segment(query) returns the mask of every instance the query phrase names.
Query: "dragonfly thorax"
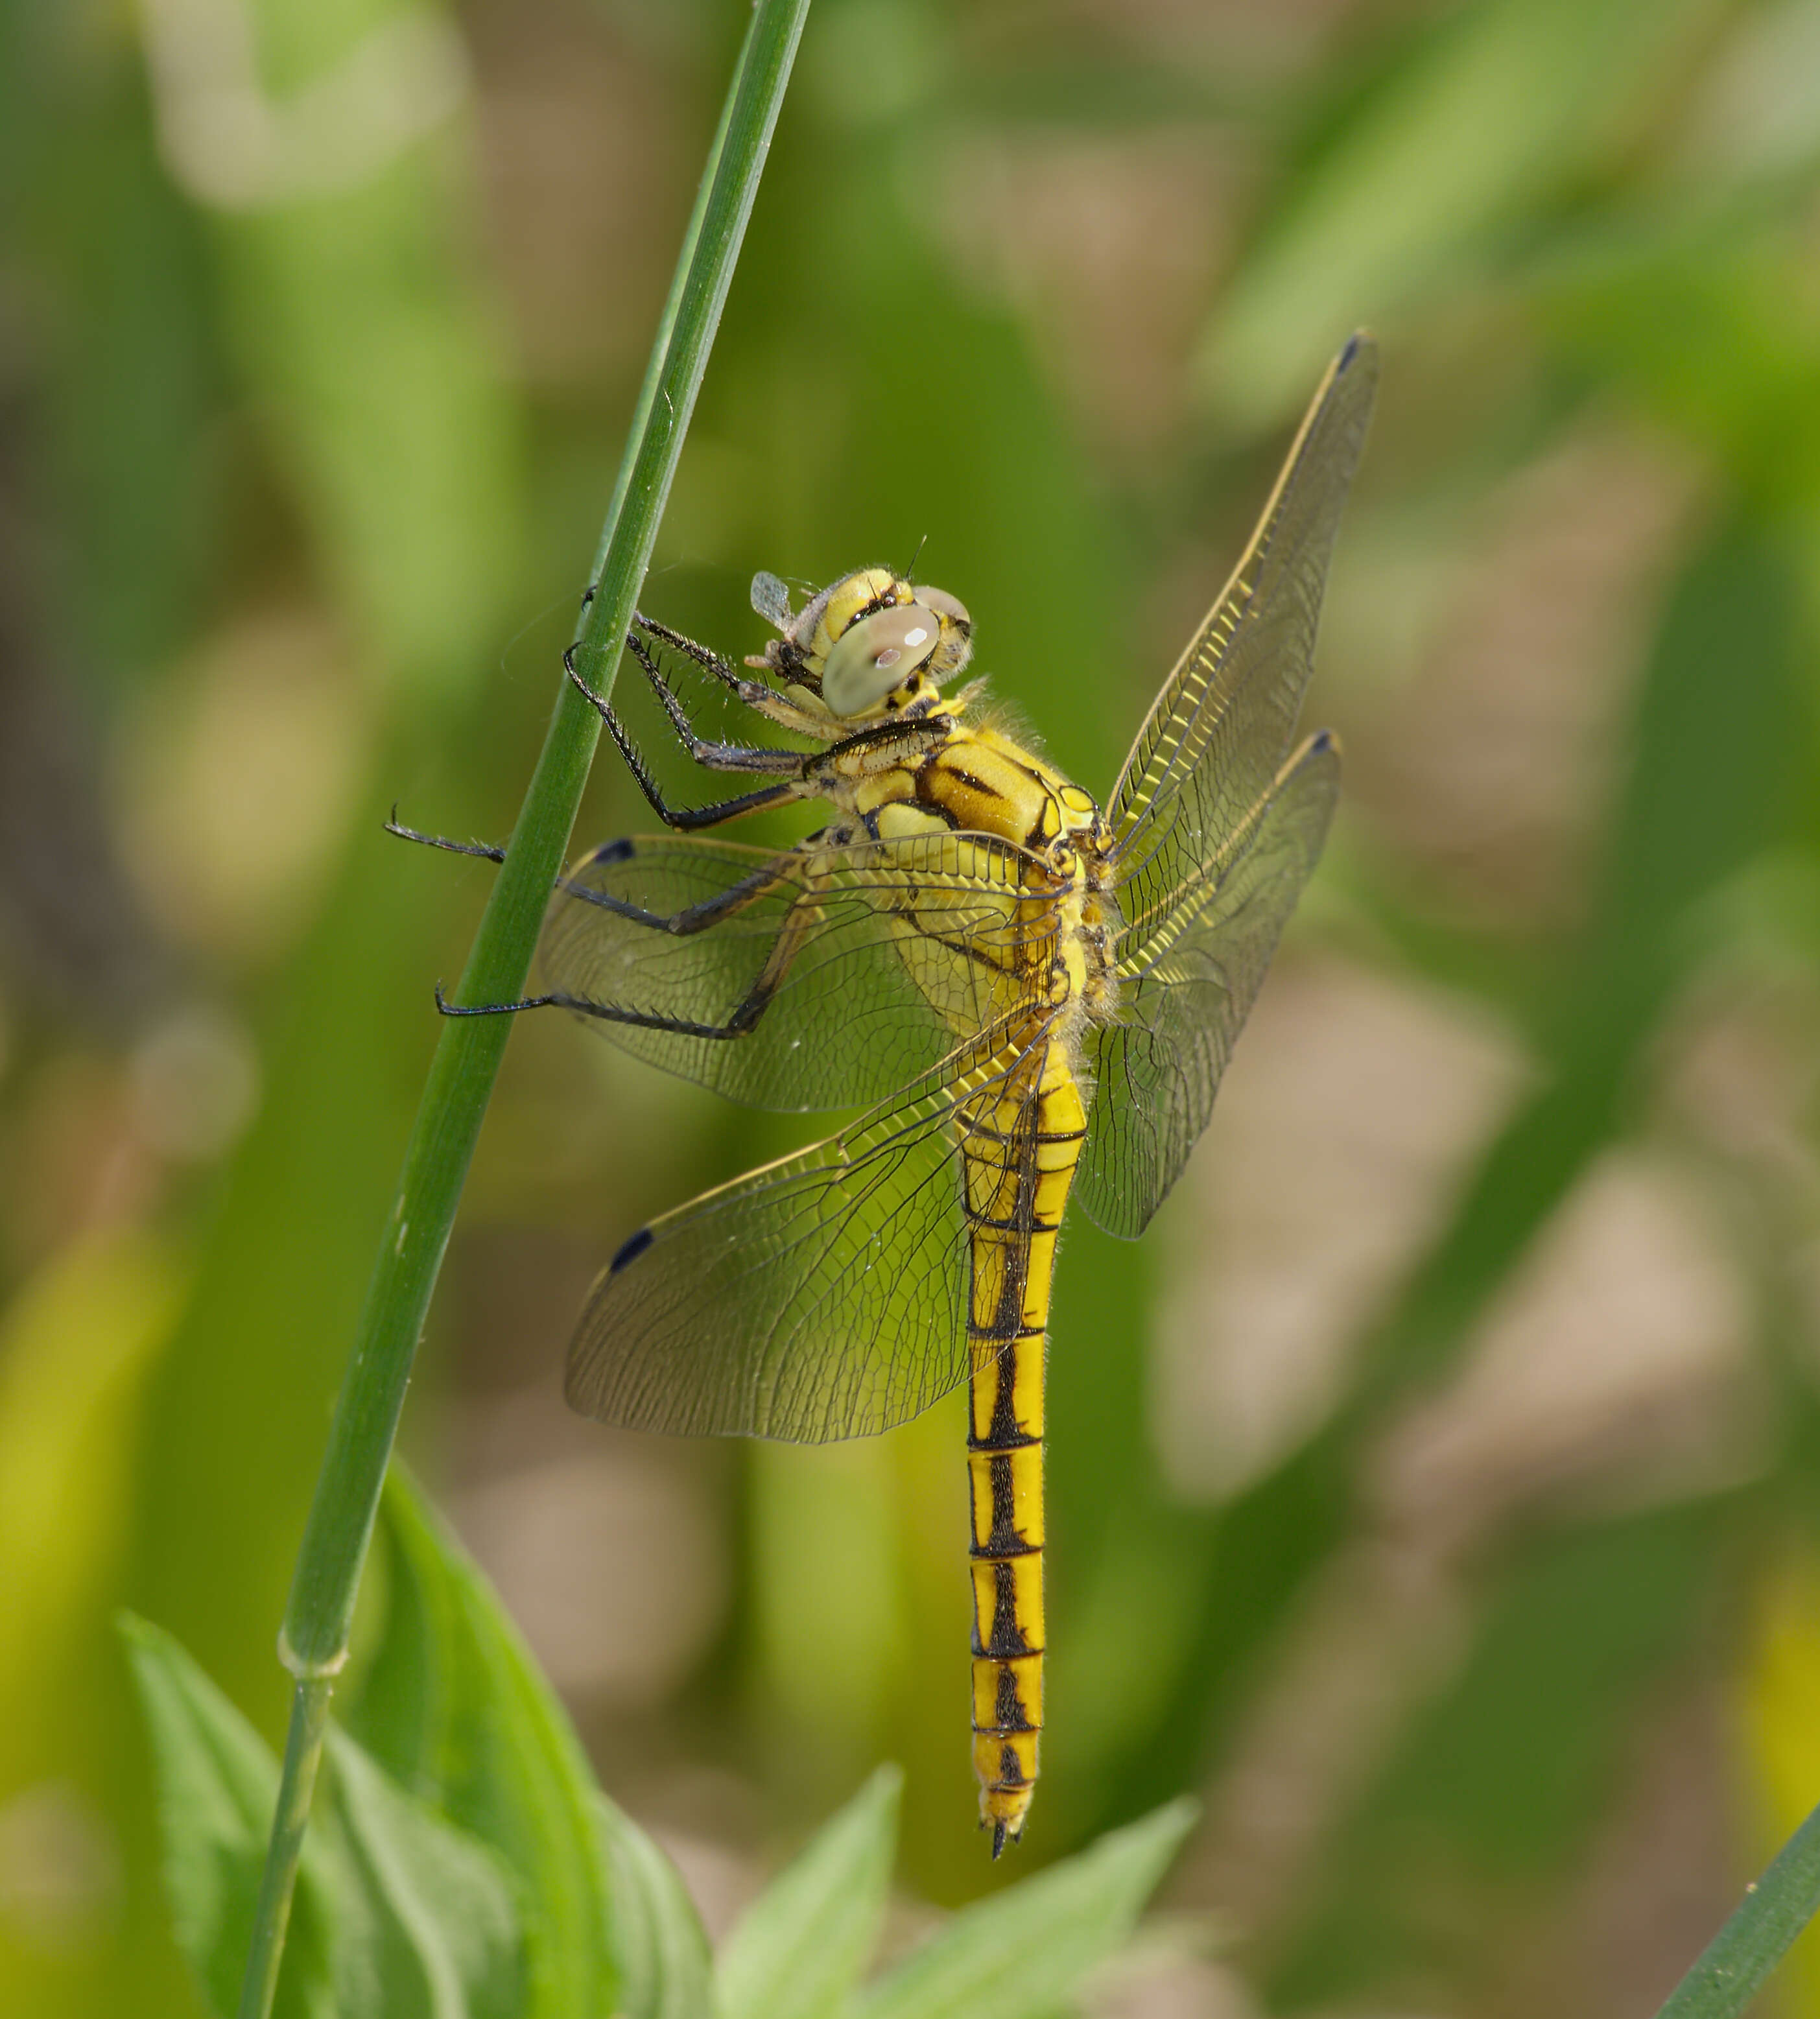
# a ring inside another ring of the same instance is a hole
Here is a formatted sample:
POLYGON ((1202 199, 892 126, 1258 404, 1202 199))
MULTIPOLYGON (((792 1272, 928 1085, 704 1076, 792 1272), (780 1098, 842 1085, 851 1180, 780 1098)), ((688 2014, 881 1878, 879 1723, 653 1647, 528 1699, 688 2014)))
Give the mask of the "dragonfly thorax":
POLYGON ((798 614, 790 614, 787 590, 777 578, 764 574, 754 578, 754 607, 778 625, 783 635, 749 663, 773 672, 791 699, 843 722, 880 719, 897 712, 926 713, 939 702, 941 684, 963 669, 971 654, 971 621, 963 604, 945 591, 911 584, 885 567, 856 571, 818 593, 798 614))

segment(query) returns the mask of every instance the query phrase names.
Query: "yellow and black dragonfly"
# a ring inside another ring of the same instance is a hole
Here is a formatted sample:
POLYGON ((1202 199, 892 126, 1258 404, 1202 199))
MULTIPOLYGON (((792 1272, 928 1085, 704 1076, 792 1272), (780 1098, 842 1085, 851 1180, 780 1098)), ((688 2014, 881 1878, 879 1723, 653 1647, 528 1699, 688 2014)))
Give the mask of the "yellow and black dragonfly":
POLYGON ((745 671, 644 618, 627 642, 691 758, 755 781, 736 796, 694 810, 670 807, 609 703, 586 688, 670 836, 615 841, 581 861, 560 882, 541 948, 545 992, 522 1004, 444 1007, 459 1014, 560 1005, 649 1062, 764 1109, 862 1108, 850 1126, 663 1215, 624 1242, 593 1288, 569 1354, 567 1394, 582 1413, 632 1429, 815 1442, 883 1432, 970 1383, 973 1758, 995 1856, 1023 1830, 1036 1777, 1042 1716, 1045 1349, 1056 1241, 1070 1193, 1102 1228, 1133 1238, 1148 1223, 1208 1121, 1219 1080, 1285 923, 1321 852, 1338 788, 1338 745, 1325 731, 1294 743, 1332 542, 1366 430, 1377 373, 1372 343, 1355 335, 1329 368, 1243 560, 1154 701, 1104 810, 1039 756, 978 718, 978 687, 943 691, 970 657, 972 622, 955 597, 874 567, 848 575, 795 611, 779 579, 758 576, 752 602, 779 633, 745 671), (662 654, 681 654, 761 719, 819 745, 812 753, 699 737, 664 672, 662 654), (797 799, 826 802, 834 817, 781 853, 745 846, 698 831, 797 799))

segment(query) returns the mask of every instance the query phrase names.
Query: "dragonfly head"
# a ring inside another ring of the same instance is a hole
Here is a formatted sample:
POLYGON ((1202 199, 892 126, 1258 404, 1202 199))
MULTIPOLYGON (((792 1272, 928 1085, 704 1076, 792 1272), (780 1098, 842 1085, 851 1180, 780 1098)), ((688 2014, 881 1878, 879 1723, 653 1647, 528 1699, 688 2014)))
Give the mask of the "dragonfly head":
POLYGON ((963 604, 945 591, 911 584, 884 567, 874 567, 851 573, 821 591, 792 617, 778 578, 760 575, 753 585, 753 607, 778 625, 783 635, 747 663, 773 671, 786 690, 843 722, 883 719, 919 704, 925 710, 938 698, 941 683, 965 667, 971 652, 971 620, 963 604))

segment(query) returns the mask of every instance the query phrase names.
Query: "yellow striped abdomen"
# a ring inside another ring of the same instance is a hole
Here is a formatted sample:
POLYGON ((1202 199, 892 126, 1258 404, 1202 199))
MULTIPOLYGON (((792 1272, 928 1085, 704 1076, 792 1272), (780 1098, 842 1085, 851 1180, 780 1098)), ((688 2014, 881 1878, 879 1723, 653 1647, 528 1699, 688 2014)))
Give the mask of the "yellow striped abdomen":
POLYGON ((972 1686, 974 1767, 981 1785, 981 1823, 992 1830, 994 1856, 1021 1833, 1039 1770, 1045 1636, 1043 1595, 1043 1407, 1046 1334, 1056 1238, 1085 1131, 1083 1104, 1060 1045, 1043 1038, 1028 1063, 966 1112, 963 1127, 971 1263, 970 1338, 973 1356, 969 1448, 973 1608, 972 1686))

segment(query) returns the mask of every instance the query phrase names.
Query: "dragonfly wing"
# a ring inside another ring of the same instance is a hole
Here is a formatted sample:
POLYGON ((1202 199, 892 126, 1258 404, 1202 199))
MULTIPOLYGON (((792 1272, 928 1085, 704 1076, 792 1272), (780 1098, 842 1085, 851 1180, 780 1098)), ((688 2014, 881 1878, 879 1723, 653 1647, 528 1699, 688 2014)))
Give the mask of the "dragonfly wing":
POLYGON ((546 926, 540 956, 544 985, 628 1052, 749 1105, 784 1111, 865 1105, 905 1085, 1012 1009, 1047 962, 1055 908, 1020 889, 1029 859, 1013 846, 984 835, 940 832, 833 847, 812 840, 777 854, 704 837, 636 839, 601 848, 563 879, 546 926))
POLYGON ((1086 1046, 1095 1079, 1086 1144, 1075 1183, 1084 1210, 1104 1231, 1126 1238, 1140 1234, 1170 1187, 1209 1120, 1220 1079, 1283 928, 1321 853, 1338 790, 1339 751, 1333 738, 1324 731, 1304 742, 1232 836, 1224 863, 1189 886, 1137 956, 1121 964, 1121 1020, 1093 1029, 1086 1046))
POLYGON ((1024 1107, 1034 1114, 1035 1078, 1028 1067, 1042 1042, 1018 1018, 1025 1042, 1010 1043, 1007 1025, 963 1046, 915 1084, 830 1139, 746 1176, 658 1219, 628 1241, 594 1285, 569 1354, 567 1394, 578 1412, 614 1425, 681 1434, 738 1434, 810 1444, 879 1432, 909 1419, 968 1376, 969 1245, 959 1133, 962 1107, 988 1087, 1031 1084, 1024 1107))
POLYGON ((1378 377, 1376 351, 1369 338, 1356 335, 1334 361, 1314 399, 1247 550, 1213 609, 1166 683, 1138 734, 1115 791, 1110 810, 1129 953, 1165 929, 1177 892, 1207 872, 1266 792, 1289 752, 1311 668, 1325 575, 1343 506, 1361 452, 1378 377))

